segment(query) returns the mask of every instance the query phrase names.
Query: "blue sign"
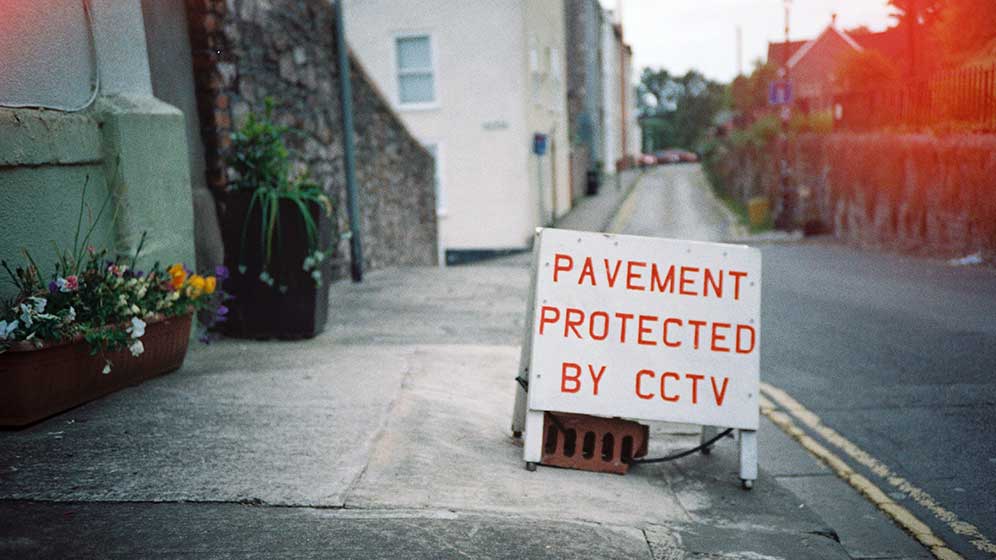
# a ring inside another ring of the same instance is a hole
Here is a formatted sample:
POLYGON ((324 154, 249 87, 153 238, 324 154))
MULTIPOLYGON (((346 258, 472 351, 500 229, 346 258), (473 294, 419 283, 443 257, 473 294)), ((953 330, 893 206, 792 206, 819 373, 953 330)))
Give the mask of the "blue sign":
POLYGON ((540 133, 535 133, 533 139, 533 153, 539 156, 545 155, 547 148, 547 135, 540 133))
POLYGON ((769 84, 769 94, 768 101, 769 105, 785 105, 792 102, 792 87, 791 82, 784 80, 774 81, 769 84))

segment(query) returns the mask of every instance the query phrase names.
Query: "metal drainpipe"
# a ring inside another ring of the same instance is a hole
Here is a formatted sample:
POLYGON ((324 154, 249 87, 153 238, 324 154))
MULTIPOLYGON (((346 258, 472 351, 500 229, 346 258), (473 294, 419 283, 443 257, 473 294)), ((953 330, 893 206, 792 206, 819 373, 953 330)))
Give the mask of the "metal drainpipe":
POLYGON ((361 282, 364 267, 361 238, 361 221, 359 207, 359 194, 357 189, 355 172, 354 132, 350 69, 343 20, 343 0, 338 0, 334 2, 335 12, 335 29, 339 71, 341 122, 342 120, 345 172, 347 191, 347 202, 350 233, 351 275, 353 282, 361 282))

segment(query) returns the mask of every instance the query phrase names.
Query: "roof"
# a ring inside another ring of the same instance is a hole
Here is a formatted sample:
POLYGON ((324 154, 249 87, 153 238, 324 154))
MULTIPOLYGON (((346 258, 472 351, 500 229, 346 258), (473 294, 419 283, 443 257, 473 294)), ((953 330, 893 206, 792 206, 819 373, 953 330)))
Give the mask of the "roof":
MULTIPOLYGON (((785 54, 786 46, 786 42, 768 42, 768 49, 767 62, 780 65, 786 58, 785 54)), ((788 44, 788 57, 790 57, 799 49, 809 41, 807 40, 800 40, 796 41, 790 41, 788 44)))
POLYGON ((807 55, 809 51, 825 37, 830 34, 835 34, 841 38, 844 42, 856 51, 861 51, 865 49, 845 32, 838 29, 832 25, 828 25, 818 37, 808 42, 796 51, 791 57, 788 62, 789 68, 793 67, 807 55))

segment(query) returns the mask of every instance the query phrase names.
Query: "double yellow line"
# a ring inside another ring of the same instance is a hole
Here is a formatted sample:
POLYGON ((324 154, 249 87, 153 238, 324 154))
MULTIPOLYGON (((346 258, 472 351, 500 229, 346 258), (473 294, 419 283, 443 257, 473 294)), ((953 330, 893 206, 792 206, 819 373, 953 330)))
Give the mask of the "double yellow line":
POLYGON ((867 468, 884 482, 905 495, 930 512, 957 534, 966 536, 975 547, 985 553, 996 554, 996 546, 973 525, 961 520, 952 512, 943 507, 926 492, 895 473, 887 466, 823 423, 817 415, 807 409, 786 392, 762 381, 761 411, 768 419, 829 467, 842 479, 848 483, 924 545, 930 549, 934 556, 942 560, 963 559, 960 555, 934 534, 928 526, 918 519, 906 508, 898 504, 866 477, 858 473, 839 456, 818 441, 797 425, 797 421, 814 432, 853 461, 867 468))

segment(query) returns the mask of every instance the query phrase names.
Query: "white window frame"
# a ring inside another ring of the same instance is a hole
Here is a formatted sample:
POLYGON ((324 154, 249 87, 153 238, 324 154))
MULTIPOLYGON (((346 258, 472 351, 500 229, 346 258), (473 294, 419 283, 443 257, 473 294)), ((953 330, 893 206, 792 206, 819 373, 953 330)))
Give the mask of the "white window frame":
POLYGON ((435 194, 436 202, 435 206, 437 217, 443 218, 448 215, 446 204, 446 193, 444 185, 445 172, 445 151, 443 142, 432 139, 422 141, 422 145, 428 150, 431 145, 435 150, 435 160, 436 190, 435 194))
POLYGON ((436 36, 433 32, 422 30, 411 30, 393 33, 391 40, 391 52, 392 68, 395 84, 395 99, 398 110, 431 110, 440 108, 440 94, 436 36), (401 71, 398 58, 398 40, 412 38, 428 38, 429 43, 432 80, 432 86, 433 100, 429 102, 403 102, 401 98, 401 71))

